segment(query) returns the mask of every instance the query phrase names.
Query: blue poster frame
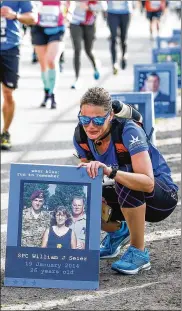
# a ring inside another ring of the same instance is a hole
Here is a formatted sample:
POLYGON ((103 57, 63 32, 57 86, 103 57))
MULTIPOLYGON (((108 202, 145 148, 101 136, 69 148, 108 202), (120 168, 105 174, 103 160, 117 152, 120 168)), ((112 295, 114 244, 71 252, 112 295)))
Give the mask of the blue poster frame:
MULTIPOLYGON (((147 134, 149 135, 153 126, 154 130, 155 128, 154 105, 153 95, 152 92, 123 92, 119 93, 111 93, 111 98, 114 100, 120 100, 120 101, 133 106, 142 114, 143 119, 143 123, 147 134)), ((155 144, 156 140, 155 129, 154 131, 151 138, 152 143, 155 144)))
POLYGON ((168 107, 170 108, 170 112, 169 109, 167 111, 163 109, 163 105, 162 101, 160 104, 160 102, 156 104, 155 99, 154 102, 154 108, 155 118, 166 118, 175 117, 177 113, 177 104, 176 100, 177 94, 177 65, 178 64, 170 62, 172 63, 165 63, 145 64, 140 64, 134 65, 134 91, 136 92, 140 92, 140 77, 141 73, 146 73, 144 74, 152 73, 169 72, 170 74, 170 79, 172 82, 170 86, 170 90, 169 95, 170 93, 170 99, 168 107))
POLYGON ((103 169, 99 169, 98 175, 94 180, 87 175, 86 168, 79 168, 75 166, 61 166, 34 164, 11 164, 10 175, 10 186, 9 195, 8 218, 6 256, 4 286, 27 287, 54 288, 70 289, 95 290, 99 288, 99 272, 100 250, 101 210, 102 198, 102 187, 103 169), (22 195, 22 184, 25 183, 52 183, 57 184, 61 183, 87 186, 87 207, 86 244, 85 249, 70 249, 52 248, 30 247, 22 247, 20 243, 20 232, 22 209, 23 205, 21 201, 22 195), (46 262, 47 259, 48 264, 58 267, 59 263, 58 276, 55 272, 49 275, 40 276, 40 272, 32 270, 30 274, 28 263, 31 263, 31 268, 42 266, 42 262, 46 262), (78 269, 74 270, 76 264, 78 269))
POLYGON ((173 35, 181 35, 181 29, 173 29, 173 35))
POLYGON ((178 35, 174 35, 170 37, 157 37, 157 47, 158 49, 162 48, 161 43, 165 41, 166 43, 173 42, 178 42, 179 44, 179 48, 181 44, 181 36, 177 34, 178 35))
MULTIPOLYGON (((160 54, 167 55, 174 54, 172 55, 177 54, 179 54, 180 64, 176 64, 180 67, 181 70, 181 48, 179 47, 174 47, 170 48, 166 48, 154 49, 152 51, 152 62, 155 63, 160 63, 157 58, 160 54)), ((181 75, 179 74, 177 74, 178 80, 178 88, 181 88, 181 75)))

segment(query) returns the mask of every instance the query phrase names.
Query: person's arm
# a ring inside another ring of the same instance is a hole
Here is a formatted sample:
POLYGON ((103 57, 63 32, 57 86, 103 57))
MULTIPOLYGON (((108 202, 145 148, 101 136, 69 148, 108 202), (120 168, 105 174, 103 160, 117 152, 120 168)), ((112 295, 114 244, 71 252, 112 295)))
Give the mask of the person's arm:
MULTIPOLYGON (((115 178, 114 179, 115 181, 132 190, 145 192, 150 193, 153 191, 154 185, 154 178, 152 164, 149 156, 148 151, 143 151, 131 157, 132 163, 132 165, 134 173, 130 173, 121 171, 118 171, 115 178)), ((110 167, 108 170, 107 176, 109 176, 112 170, 110 167)))
MULTIPOLYGON (((146 141, 146 137, 143 130, 136 125, 132 122, 130 122, 123 133, 123 142, 131 157, 133 172, 126 172, 119 170, 118 171, 114 180, 126 187, 132 190, 139 191, 147 192, 149 193, 153 191, 154 185, 154 181, 153 170, 151 160, 148 151, 148 145, 146 141)), ((105 164, 98 161, 92 161, 89 163, 80 163, 79 166, 80 167, 86 166, 88 175, 92 178, 95 178, 98 174, 98 168, 102 167, 105 175, 109 176, 112 172, 112 168, 105 165, 105 164)))
POLYGON ((82 149, 76 141, 75 137, 73 137, 73 143, 78 156, 77 157, 79 160, 80 158, 80 161, 85 163, 89 163, 89 162, 86 157, 86 154, 83 148, 82 149))
POLYGON ((43 235, 41 247, 44 248, 48 247, 47 246, 49 233, 49 228, 47 228, 44 233, 43 235))
POLYGON ((13 11, 10 7, 6 6, 2 6, 1 9, 1 16, 2 16, 10 20, 17 20, 23 24, 29 25, 33 25, 37 23, 38 15, 33 9, 33 7, 30 3, 26 3, 29 1, 22 1, 20 8, 21 13, 13 11))
POLYGON ((72 229, 71 240, 71 247, 72 249, 76 249, 77 247, 77 239, 74 231, 72 229))

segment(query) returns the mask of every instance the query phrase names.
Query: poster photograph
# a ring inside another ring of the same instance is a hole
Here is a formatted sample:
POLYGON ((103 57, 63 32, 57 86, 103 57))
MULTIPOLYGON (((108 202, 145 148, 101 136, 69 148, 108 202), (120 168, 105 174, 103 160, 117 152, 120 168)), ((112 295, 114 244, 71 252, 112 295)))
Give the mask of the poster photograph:
POLYGON ((152 59, 153 63, 174 62, 177 63, 177 68, 178 84, 178 88, 181 88, 181 48, 179 47, 168 48, 154 49, 152 51, 152 59))
POLYGON ((176 97, 177 75, 177 65, 174 63, 163 63, 159 64, 152 64, 134 65, 134 90, 141 92, 152 92, 154 97, 154 104, 155 118, 164 118, 171 117, 176 115, 176 97))
POLYGON ((6 253, 5 276, 5 286, 31 287, 52 288, 87 289, 97 289, 99 285, 100 231, 101 205, 102 191, 102 169, 99 175, 94 181, 90 179, 85 169, 71 166, 32 165, 28 164, 11 164, 8 218, 7 243, 6 253))

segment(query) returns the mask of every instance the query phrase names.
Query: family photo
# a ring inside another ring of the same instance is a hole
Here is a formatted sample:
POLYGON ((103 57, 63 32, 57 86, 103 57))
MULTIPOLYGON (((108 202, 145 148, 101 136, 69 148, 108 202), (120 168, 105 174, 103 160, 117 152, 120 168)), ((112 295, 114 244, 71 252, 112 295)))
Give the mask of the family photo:
POLYGON ((60 248, 73 249, 85 249, 86 237, 87 215, 87 186, 63 184, 33 183, 24 183, 23 194, 23 201, 21 239, 21 246, 24 247, 60 248))

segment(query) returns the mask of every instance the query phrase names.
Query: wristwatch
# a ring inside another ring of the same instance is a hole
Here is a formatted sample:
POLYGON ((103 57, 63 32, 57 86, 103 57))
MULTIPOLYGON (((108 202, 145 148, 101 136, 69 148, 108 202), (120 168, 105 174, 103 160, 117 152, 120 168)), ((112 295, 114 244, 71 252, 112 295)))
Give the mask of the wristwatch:
POLYGON ((18 15, 19 15, 17 11, 14 19, 14 20, 18 20, 18 15))
POLYGON ((119 168, 114 167, 110 167, 112 168, 112 170, 109 176, 107 177, 110 179, 114 179, 117 173, 118 169, 119 168))

